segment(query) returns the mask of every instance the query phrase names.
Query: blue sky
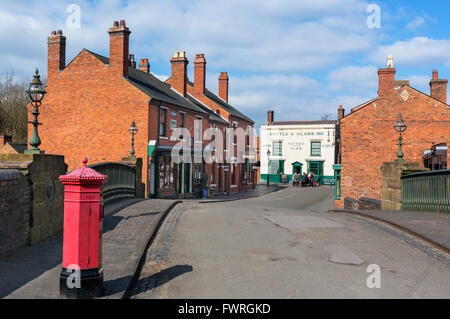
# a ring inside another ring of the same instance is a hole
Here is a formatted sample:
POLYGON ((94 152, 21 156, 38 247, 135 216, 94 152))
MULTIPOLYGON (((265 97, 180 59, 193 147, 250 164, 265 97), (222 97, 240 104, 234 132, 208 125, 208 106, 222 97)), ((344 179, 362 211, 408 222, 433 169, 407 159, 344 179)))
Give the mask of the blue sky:
POLYGON ((432 69, 437 68, 441 78, 450 78, 450 1, 430 1, 290 0, 277 1, 269 0, 193 0, 189 1, 167 0, 163 1, 143 0, 84 0, 76 1, 30 0, 0 2, 0 20, 4 23, 0 33, 0 73, 13 70, 18 77, 31 78, 35 66, 39 67, 42 73, 46 73, 47 37, 52 30, 62 29, 67 38, 67 64, 83 47, 107 56, 109 43, 107 31, 115 20, 124 19, 131 30, 130 53, 134 53, 138 62, 142 58, 149 58, 152 73, 163 79, 170 75, 170 59, 174 51, 185 50, 189 61, 189 78, 193 80, 193 61, 196 53, 204 53, 207 61, 207 88, 217 93, 217 79, 220 71, 227 71, 230 77, 230 102, 256 121, 257 126, 265 124, 267 108, 275 110, 275 120, 314 120, 329 112, 336 119, 336 108, 341 104, 347 110, 377 95, 377 69, 385 66, 386 54, 393 54, 398 79, 409 79, 412 86, 428 94, 432 69), (381 28, 368 28, 367 19, 373 13, 366 10, 370 4, 377 4, 381 11, 381 28), (73 3, 81 8, 80 28, 71 27, 68 8, 73 3))

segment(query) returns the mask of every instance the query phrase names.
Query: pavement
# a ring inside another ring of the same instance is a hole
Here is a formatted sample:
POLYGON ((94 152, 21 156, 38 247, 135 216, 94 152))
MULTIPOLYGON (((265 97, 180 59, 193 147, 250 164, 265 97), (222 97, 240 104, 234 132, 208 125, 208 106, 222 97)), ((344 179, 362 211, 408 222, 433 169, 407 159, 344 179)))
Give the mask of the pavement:
POLYGON ((450 216, 446 215, 430 214, 418 212, 404 211, 359 210, 352 210, 337 209, 329 211, 351 214, 354 214, 388 223, 420 238, 450 254, 450 216))
MULTIPOLYGON (((138 269, 141 259, 165 216, 179 201, 154 199, 148 200, 130 199, 124 201, 116 202, 105 206, 105 216, 103 228, 103 259, 105 298, 117 299, 125 297, 138 269)), ((34 246, 25 247, 6 259, 0 261, 0 298, 13 299, 59 299, 59 275, 61 270, 62 254, 62 234, 58 234, 34 246)))
POLYGON ((257 197, 228 202, 218 202, 213 205, 196 202, 186 202, 178 206, 169 213, 147 253, 137 284, 130 294, 130 298, 141 299, 181 298, 185 299, 208 298, 261 298, 265 299, 284 298, 448 298, 450 294, 450 256, 414 236, 383 223, 353 214, 342 214, 328 211, 334 207, 333 187, 324 186, 316 188, 298 188, 288 187, 279 191, 257 197), (380 288, 373 288, 374 278, 379 278, 380 288))

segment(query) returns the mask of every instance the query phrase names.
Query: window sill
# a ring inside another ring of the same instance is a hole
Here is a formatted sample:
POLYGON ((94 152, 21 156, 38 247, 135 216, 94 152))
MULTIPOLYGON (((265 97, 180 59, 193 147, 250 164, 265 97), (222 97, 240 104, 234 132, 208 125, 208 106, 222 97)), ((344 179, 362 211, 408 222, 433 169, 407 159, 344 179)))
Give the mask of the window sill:
POLYGON ((160 136, 159 138, 161 139, 168 140, 168 137, 160 136))

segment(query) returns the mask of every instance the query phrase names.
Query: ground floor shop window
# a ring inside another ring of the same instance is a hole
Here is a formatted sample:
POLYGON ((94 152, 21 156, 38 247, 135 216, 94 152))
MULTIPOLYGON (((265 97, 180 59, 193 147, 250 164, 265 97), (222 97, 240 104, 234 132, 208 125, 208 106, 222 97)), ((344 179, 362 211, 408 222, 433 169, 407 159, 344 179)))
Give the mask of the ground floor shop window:
POLYGON ((246 184, 251 183, 252 176, 251 165, 250 161, 247 159, 246 159, 243 167, 242 168, 242 180, 243 184, 246 184))
POLYGON ((160 157, 159 161, 159 185, 160 189, 174 189, 174 179, 175 165, 174 163, 169 156, 165 156, 167 157, 160 157))
POLYGON ((271 160, 269 163, 269 174, 284 174, 284 160, 271 160))

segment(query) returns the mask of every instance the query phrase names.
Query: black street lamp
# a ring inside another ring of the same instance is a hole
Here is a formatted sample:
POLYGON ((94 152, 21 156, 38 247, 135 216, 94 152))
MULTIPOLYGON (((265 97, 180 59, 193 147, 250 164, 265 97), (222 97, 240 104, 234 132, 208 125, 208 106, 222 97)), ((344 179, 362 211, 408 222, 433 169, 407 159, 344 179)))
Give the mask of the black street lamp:
POLYGON ((41 141, 38 134, 38 126, 43 124, 38 122, 39 108, 44 97, 46 93, 45 88, 40 79, 38 68, 36 68, 34 77, 28 88, 26 92, 31 100, 33 108, 33 112, 34 120, 27 122, 33 124, 33 131, 29 143, 32 146, 31 149, 26 150, 25 153, 38 154, 44 153, 39 148, 41 141))
POLYGON ((268 148, 267 153, 268 168, 267 177, 267 187, 269 187, 270 173, 270 163, 269 158, 271 154, 270 150, 268 148))
POLYGON ((394 129, 399 133, 399 149, 397 154, 398 160, 397 158, 396 162, 405 162, 405 160, 403 158, 404 155, 402 149, 402 144, 403 146, 402 140, 403 140, 402 136, 402 132, 403 132, 406 130, 407 126, 405 122, 403 121, 402 116, 399 112, 398 118, 394 125, 394 129))
POLYGON ((132 124, 129 128, 129 131, 132 137, 131 144, 130 157, 131 157, 135 158, 134 141, 134 136, 138 131, 138 129, 135 124, 135 121, 133 120, 132 124))

